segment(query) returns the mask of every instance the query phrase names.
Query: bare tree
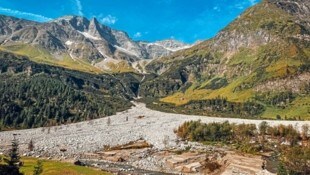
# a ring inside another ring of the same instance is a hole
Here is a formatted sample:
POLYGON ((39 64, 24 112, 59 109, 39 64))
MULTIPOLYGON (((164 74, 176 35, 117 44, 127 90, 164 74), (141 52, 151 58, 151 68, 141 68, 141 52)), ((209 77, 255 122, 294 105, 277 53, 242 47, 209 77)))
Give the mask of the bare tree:
POLYGON ((107 125, 110 126, 111 124, 111 120, 109 116, 107 120, 107 125))
POLYGON ((163 141, 164 147, 167 148, 168 146, 169 140, 169 136, 165 135, 163 141))
POLYGON ((267 122, 265 121, 264 121, 260 123, 259 126, 259 131, 261 135, 265 135, 267 131, 268 126, 269 127, 267 122))
POLYGON ((305 141, 308 137, 309 135, 309 125, 308 124, 304 124, 303 126, 302 124, 302 137, 305 141))
POLYGON ((29 151, 33 151, 34 149, 34 143, 32 139, 31 139, 28 145, 28 149, 29 151))

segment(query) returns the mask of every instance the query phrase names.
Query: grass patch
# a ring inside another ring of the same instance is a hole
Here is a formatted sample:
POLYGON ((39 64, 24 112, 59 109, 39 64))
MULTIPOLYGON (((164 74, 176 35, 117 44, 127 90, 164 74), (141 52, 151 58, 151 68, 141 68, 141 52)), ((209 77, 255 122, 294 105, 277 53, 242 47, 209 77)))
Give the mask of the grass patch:
POLYGON ((16 45, 2 46, 1 45, 0 50, 2 50, 16 54, 28 57, 31 60, 38 63, 51 65, 56 66, 60 66, 68 69, 92 73, 96 74, 103 73, 103 71, 93 66, 88 62, 80 59, 72 59, 68 54, 64 54, 60 56, 57 58, 49 53, 48 51, 42 48, 36 47, 30 45, 24 44, 14 44, 16 45))
POLYGON ((284 77, 288 75, 288 74, 292 74, 296 72, 299 66, 302 65, 301 61, 297 60, 291 60, 293 59, 287 60, 282 59, 271 65, 266 68, 267 73, 269 73, 270 78, 275 78, 284 77))
MULTIPOLYGON (((178 106, 188 104, 192 101, 197 101, 201 100, 214 99, 220 97, 227 98, 228 101, 234 102, 238 102, 242 103, 251 100, 256 101, 254 98, 256 92, 252 88, 248 88, 238 91, 234 90, 243 83, 251 83, 253 80, 253 76, 246 77, 241 77, 235 80, 225 87, 218 89, 213 90, 209 89, 197 89, 197 84, 193 85, 184 92, 178 92, 164 98, 160 99, 161 102, 172 104, 178 106)), ((266 110, 260 116, 261 118, 272 119, 277 119, 278 114, 282 119, 293 120, 310 120, 310 97, 307 95, 303 96, 298 96, 290 103, 285 107, 279 107, 273 106, 263 103, 258 100, 257 102, 265 106, 266 110)), ((201 85, 207 85, 212 81, 209 80, 201 85)))
POLYGON ((257 58, 256 53, 257 52, 253 50, 248 48, 240 48, 238 52, 234 55, 233 55, 231 59, 230 59, 228 64, 232 66, 237 65, 242 63, 243 64, 253 64, 257 58))
MULTIPOLYGON (((70 163, 56 161, 48 160, 44 160, 43 163, 43 175, 95 175, 93 174, 100 175, 110 175, 109 173, 99 170, 92 168, 80 166, 77 166, 70 163)), ((20 171, 24 173, 26 175, 31 175, 33 174, 34 166, 35 166, 38 159, 27 157, 25 157, 21 159, 24 163, 24 166, 22 166, 20 171)))
POLYGON ((281 116, 281 119, 295 119, 310 120, 310 97, 308 96, 299 96, 287 107, 283 109, 281 108, 273 107, 269 106, 267 107, 265 112, 262 114, 262 118, 267 118, 276 119, 277 114, 278 115, 281 116))
MULTIPOLYGON (((171 103, 177 105, 181 105, 186 104, 191 101, 199 100, 212 99, 216 98, 220 96, 221 97, 227 98, 227 100, 234 102, 244 102, 251 98, 253 96, 253 92, 252 89, 247 89, 242 91, 234 92, 234 89, 247 79, 246 77, 242 77, 235 80, 226 86, 219 89, 212 90, 210 89, 195 89, 196 85, 193 85, 183 93, 182 92, 178 92, 170 96, 160 99, 161 102, 171 103)), ((202 84, 205 85, 209 84, 212 80, 209 80, 205 83, 202 84)))
POLYGON ((110 62, 109 64, 108 62, 108 66, 111 71, 111 72, 116 73, 122 73, 133 72, 137 72, 134 68, 129 65, 126 61, 121 61, 117 63, 110 62))

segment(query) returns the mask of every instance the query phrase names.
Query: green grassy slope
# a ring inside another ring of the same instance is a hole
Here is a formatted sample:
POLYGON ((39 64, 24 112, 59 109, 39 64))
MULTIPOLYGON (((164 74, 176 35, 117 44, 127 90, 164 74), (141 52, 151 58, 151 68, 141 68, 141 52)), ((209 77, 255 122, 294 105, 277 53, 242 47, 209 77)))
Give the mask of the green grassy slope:
POLYGON ((298 22, 297 18, 267 1, 264 1, 249 9, 237 19, 228 26, 214 38, 191 48, 177 53, 170 57, 156 60, 148 65, 147 69, 152 72, 157 73, 163 70, 163 73, 150 81, 146 81, 142 84, 141 89, 143 96, 149 98, 156 98, 162 103, 167 103, 179 106, 183 106, 195 101, 215 99, 219 97, 224 98, 231 102, 242 103, 253 102, 264 106, 264 111, 255 117, 266 118, 275 118, 278 114, 281 118, 294 119, 310 119, 309 88, 310 66, 309 57, 310 45, 305 44, 303 40, 296 39, 295 36, 300 35, 305 32, 305 28, 298 22), (279 98, 273 99, 275 103, 270 106, 270 101, 259 98, 268 91, 271 97, 281 92, 285 94, 292 93, 294 97, 292 100, 279 98), (280 82, 286 82, 285 87, 281 88, 280 82), (269 85, 269 88, 264 87, 265 83, 269 85), (301 82, 299 77, 303 77, 301 82))
POLYGON ((88 62, 80 59, 73 59, 67 54, 65 54, 59 57, 60 58, 55 58, 55 56, 51 55, 48 51, 42 48, 20 43, 20 44, 9 45, 3 46, 0 47, 0 50, 5 51, 11 52, 15 54, 21 55, 29 57, 32 61, 39 63, 57 66, 60 66, 69 69, 98 74, 99 73, 103 73, 103 71, 93 66, 88 62))
MULTIPOLYGON (((111 173, 105 172, 98 169, 90 168, 91 167, 77 166, 72 164, 72 163, 56 161, 54 160, 42 160, 43 164, 43 170, 42 175, 111 175, 111 173)), ((35 167, 39 159, 30 157, 22 157, 21 160, 23 162, 23 166, 20 168, 20 172, 24 173, 24 175, 32 175, 35 167)), ((5 163, 4 162, 0 162, 0 165, 5 163)))

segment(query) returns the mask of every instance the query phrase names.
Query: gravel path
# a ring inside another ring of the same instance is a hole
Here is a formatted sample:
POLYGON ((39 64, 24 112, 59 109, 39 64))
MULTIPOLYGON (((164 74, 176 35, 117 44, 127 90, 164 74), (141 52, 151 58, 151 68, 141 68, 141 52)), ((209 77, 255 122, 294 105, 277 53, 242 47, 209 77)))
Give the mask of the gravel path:
MULTIPOLYGON (((17 134, 20 142, 20 148, 23 153, 27 150, 27 145, 32 138, 35 144, 35 152, 41 155, 54 157, 57 156, 64 156, 73 157, 81 153, 96 151, 102 149, 104 145, 109 145, 113 146, 119 144, 123 144, 143 138, 159 149, 164 148, 163 138, 169 138, 169 146, 175 146, 176 137, 173 130, 186 121, 199 119, 203 122, 221 122, 228 121, 234 123, 252 123, 257 125, 263 121, 261 120, 253 120, 229 118, 223 118, 200 116, 195 116, 179 114, 173 114, 156 111, 146 108, 144 104, 139 103, 135 103, 136 106, 124 112, 119 113, 113 116, 84 122, 47 128, 42 128, 14 131, 0 132, 0 146, 9 145, 13 137, 13 133, 17 134), (66 153, 61 153, 59 149, 66 149, 66 153), (108 119, 109 117, 112 122, 108 125, 108 119), (145 116, 139 120, 138 116, 145 116), (128 116, 128 121, 125 120, 128 116)), ((266 121, 271 125, 277 125, 282 124, 287 125, 291 124, 299 128, 304 124, 310 124, 310 121, 266 121)))

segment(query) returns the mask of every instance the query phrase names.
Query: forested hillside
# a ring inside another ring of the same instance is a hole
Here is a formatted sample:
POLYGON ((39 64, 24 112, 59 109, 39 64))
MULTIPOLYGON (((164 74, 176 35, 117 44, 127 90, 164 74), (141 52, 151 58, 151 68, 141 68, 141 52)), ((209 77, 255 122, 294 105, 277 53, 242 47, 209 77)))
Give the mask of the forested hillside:
POLYGON ((28 128, 61 124, 86 120, 102 117, 109 115, 115 114, 115 112, 125 110, 131 106, 129 101, 134 97, 137 90, 139 76, 132 74, 106 75, 97 75, 84 73, 46 65, 40 65, 30 61, 27 58, 10 54, 2 51, 0 54, 0 81, 0 107, 0 123, 1 129, 20 128, 28 128))

